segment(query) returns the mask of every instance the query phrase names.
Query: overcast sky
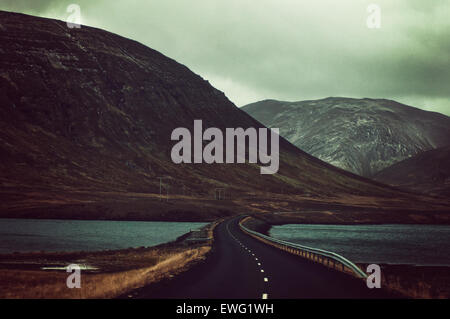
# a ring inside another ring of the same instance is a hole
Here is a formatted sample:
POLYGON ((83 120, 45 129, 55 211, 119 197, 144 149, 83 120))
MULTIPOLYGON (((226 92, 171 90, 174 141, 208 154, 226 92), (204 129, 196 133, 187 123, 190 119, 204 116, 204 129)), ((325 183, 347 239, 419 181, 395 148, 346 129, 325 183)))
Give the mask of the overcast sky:
POLYGON ((0 9, 21 12, 64 20, 70 15, 66 12, 67 4, 74 3, 80 5, 83 24, 99 27, 139 41, 186 65, 221 90, 238 106, 264 99, 295 101, 333 96, 384 98, 392 99, 414 106, 450 115, 450 1, 446 0, 351 0, 108 0, 1 0, 0 9), (366 22, 369 15, 367 8, 373 2, 381 7, 381 29, 368 29, 366 22))

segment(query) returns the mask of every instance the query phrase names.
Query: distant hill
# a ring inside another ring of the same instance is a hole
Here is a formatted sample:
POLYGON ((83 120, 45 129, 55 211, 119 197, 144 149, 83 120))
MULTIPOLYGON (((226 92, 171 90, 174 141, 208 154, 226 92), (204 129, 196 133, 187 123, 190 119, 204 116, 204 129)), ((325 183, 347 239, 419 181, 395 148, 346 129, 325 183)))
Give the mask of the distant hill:
POLYGON ((301 151, 284 139, 280 140, 280 169, 276 175, 261 175, 258 166, 249 164, 174 164, 170 158, 172 129, 179 127, 192 128, 194 119, 202 119, 205 127, 257 127, 265 127, 229 101, 226 96, 183 65, 139 43, 102 30, 83 26, 79 29, 68 29, 65 22, 0 11, 0 183, 1 187, 0 216, 131 219, 183 219, 208 218, 254 209, 258 211, 286 209, 292 205, 304 207, 293 195, 316 202, 344 201, 348 204, 362 204, 364 200, 357 203, 353 196, 368 196, 367 202, 373 205, 373 197, 394 198, 396 203, 405 196, 384 185, 357 176, 327 164, 301 151), (218 187, 224 189, 229 202, 214 201, 214 193, 218 187), (170 194, 170 201, 160 200, 160 177, 164 177, 161 191, 170 194), (277 194, 292 194, 280 200, 277 194))
POLYGON ((414 191, 450 198, 450 146, 440 148, 424 152, 395 164, 377 173, 374 177, 375 180, 397 186, 414 191))
POLYGON ((286 102, 271 100, 267 100, 247 105, 242 108, 246 112, 267 126, 280 128, 281 135, 304 151, 333 165, 363 176, 370 177, 379 171, 393 164, 416 154, 450 144, 450 117, 441 114, 425 111, 389 100, 381 99, 363 99, 337 98, 333 97, 319 100, 295 102, 286 102))

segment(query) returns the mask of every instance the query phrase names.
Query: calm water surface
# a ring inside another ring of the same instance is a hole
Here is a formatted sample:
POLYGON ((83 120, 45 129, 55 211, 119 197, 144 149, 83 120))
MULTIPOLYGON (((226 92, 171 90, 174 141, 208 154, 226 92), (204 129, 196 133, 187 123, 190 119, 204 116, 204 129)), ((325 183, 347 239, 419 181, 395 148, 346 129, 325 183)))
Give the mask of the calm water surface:
POLYGON ((329 225, 285 225, 272 227, 270 235, 276 238, 312 247, 332 251, 342 255, 355 262, 359 262, 426 265, 445 265, 450 266, 450 226, 445 225, 329 225))
POLYGON ((120 249, 132 247, 152 246, 171 241, 191 230, 197 229, 205 225, 205 223, 161 222, 102 221, 57 220, 13 219, 0 219, 0 253, 36 251, 91 251, 120 249))

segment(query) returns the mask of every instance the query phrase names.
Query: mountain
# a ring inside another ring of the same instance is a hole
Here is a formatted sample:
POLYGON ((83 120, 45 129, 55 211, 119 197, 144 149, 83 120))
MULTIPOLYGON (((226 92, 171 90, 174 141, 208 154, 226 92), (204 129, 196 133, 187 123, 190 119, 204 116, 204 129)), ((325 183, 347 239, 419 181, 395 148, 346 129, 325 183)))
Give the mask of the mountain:
POLYGON ((352 205, 394 207, 410 206, 412 201, 410 195, 333 167, 301 151, 284 139, 280 139, 280 168, 276 175, 262 175, 256 164, 174 164, 169 156, 173 143, 169 137, 175 128, 184 127, 192 130, 195 119, 202 119, 204 127, 231 128, 265 127, 228 100, 225 95, 183 65, 139 43, 99 29, 83 26, 78 29, 69 29, 64 22, 8 12, 0 12, 0 183, 0 217, 37 217, 42 218, 206 220, 241 212, 304 208, 307 203, 333 203, 337 205, 352 205), (224 190, 223 200, 215 200, 218 187, 224 190))
POLYGON ((331 164, 365 177, 370 177, 377 172, 395 163, 424 151, 444 146, 450 145, 450 118, 442 114, 425 111, 389 100, 381 99, 332 98, 318 100, 295 102, 284 102, 272 100, 267 100, 247 105, 242 108, 246 112, 267 126, 280 128, 280 134, 292 143, 308 153, 331 164))
POLYGON ((375 174, 374 179, 379 181, 397 186, 414 191, 450 198, 450 146, 440 148, 424 152, 395 164, 375 174))

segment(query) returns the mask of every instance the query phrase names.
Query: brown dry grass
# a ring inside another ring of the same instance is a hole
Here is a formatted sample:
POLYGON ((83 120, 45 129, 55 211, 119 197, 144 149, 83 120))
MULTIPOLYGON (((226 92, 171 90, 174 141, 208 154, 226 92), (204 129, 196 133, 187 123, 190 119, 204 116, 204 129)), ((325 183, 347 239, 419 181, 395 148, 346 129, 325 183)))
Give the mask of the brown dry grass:
MULTIPOLYGON (((205 258, 210 249, 208 246, 189 248, 168 253, 162 257, 157 257, 161 259, 152 266, 115 272, 105 273, 81 273, 81 289, 67 289, 66 282, 69 273, 57 271, 41 271, 8 269, 2 270, 0 277, 0 298, 25 298, 29 299, 60 298, 111 298, 125 293, 130 290, 144 286, 158 281, 169 276, 175 275, 184 270, 191 264, 205 258)), ((141 259, 133 261, 128 260, 127 262, 130 266, 137 261, 138 266, 143 260, 147 260, 150 256, 147 254, 141 259)))
POLYGON ((407 194, 401 196, 387 197, 365 196, 336 193, 328 196, 297 194, 293 193, 279 194, 269 192, 253 191, 252 192, 227 189, 225 200, 215 200, 213 194, 185 196, 178 194, 170 194, 170 199, 160 201, 159 194, 122 192, 65 192, 52 194, 51 200, 57 200, 58 204, 49 202, 49 194, 43 192, 13 193, 5 194, 5 200, 0 203, 0 217, 23 218, 91 219, 131 220, 188 221, 211 221, 237 214, 247 213, 294 212, 309 210, 313 208, 317 210, 349 209, 372 210, 382 210, 388 212, 394 212, 402 222, 430 223, 450 223, 450 202, 447 200, 407 194), (437 219, 435 222, 429 219, 437 219))
MULTIPOLYGON (((382 271, 382 286, 406 296, 417 299, 446 299, 450 298, 450 268, 443 266, 425 266, 403 265, 393 265, 386 264, 381 265, 382 271)), ((362 267, 367 267, 365 263, 362 267)))

